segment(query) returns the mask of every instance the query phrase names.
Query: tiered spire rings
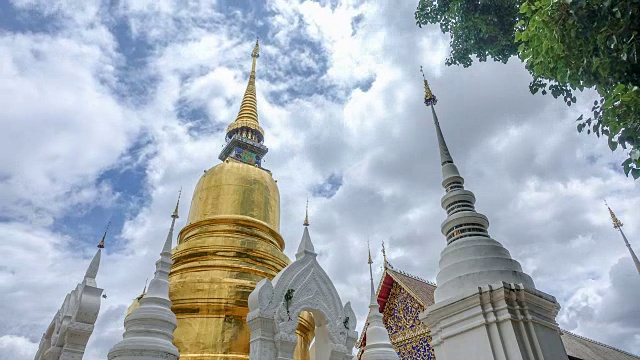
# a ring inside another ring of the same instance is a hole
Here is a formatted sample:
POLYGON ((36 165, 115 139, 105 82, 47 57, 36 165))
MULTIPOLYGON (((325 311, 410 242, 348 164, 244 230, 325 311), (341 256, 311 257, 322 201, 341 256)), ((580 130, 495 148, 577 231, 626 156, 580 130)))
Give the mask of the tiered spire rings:
POLYGON ((264 132, 259 124, 258 119, 255 78, 256 80, 256 61, 259 56, 259 43, 257 38, 255 46, 252 52, 252 67, 247 87, 242 100, 239 112, 234 122, 227 127, 227 139, 230 139, 235 134, 240 133, 243 137, 248 138, 260 144, 264 142, 264 132))
POLYGON ((523 284, 527 288, 534 289, 535 285, 530 277, 522 271, 521 265, 516 261, 512 259, 508 251, 498 242, 490 238, 488 231, 489 222, 487 217, 475 210, 475 196, 471 191, 464 189, 464 179, 460 174, 447 147, 434 106, 437 102, 437 98, 431 90, 421 67, 423 77, 425 94, 424 101, 425 105, 431 108, 439 148, 442 170, 442 185, 446 192, 441 201, 441 205, 447 214, 447 219, 441 224, 441 230, 446 239, 447 245, 441 256, 441 268, 437 278, 438 287, 435 293, 436 302, 452 297, 463 291, 473 290, 484 285, 505 281, 511 283, 523 284), (483 258, 477 255, 484 254, 483 258))

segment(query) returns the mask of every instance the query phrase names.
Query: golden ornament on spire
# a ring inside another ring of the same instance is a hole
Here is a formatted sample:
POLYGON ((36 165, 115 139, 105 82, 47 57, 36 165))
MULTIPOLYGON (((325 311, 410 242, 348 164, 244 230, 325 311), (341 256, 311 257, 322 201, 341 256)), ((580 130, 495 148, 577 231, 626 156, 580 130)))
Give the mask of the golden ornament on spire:
MULTIPOLYGON (((259 56, 259 38, 256 38, 256 41, 255 46, 252 52, 252 57, 254 58, 258 58, 259 56)), ((255 71, 255 65, 254 67, 252 70, 253 71, 255 71)), ((255 62, 253 63, 255 64, 255 62)))
POLYGON ((605 204, 607 207, 611 217, 613 224, 614 229, 618 229, 622 227, 623 225, 623 223, 617 218, 615 214, 612 210, 608 205, 605 199, 605 204))
POLYGON ((97 247, 101 249, 105 247, 105 241, 107 232, 109 228, 111 222, 109 221, 106 227, 103 235, 100 242, 99 243, 97 247))
POLYGON ((432 92, 426 79, 422 66, 420 66, 420 72, 422 73, 424 84, 424 88, 425 94, 424 101, 425 105, 430 106, 436 105, 437 101, 436 97, 432 92))
POLYGON ((308 209, 309 201, 307 196, 306 208, 305 215, 305 219, 303 223, 303 226, 309 226, 308 213, 308 209))
POLYGON ((178 211, 181 194, 182 188, 180 188, 176 205, 174 211, 172 215, 173 218, 179 218, 178 211))
POLYGON ((255 81, 256 73, 256 61, 259 56, 259 43, 257 38, 256 43, 251 55, 253 59, 252 62, 252 67, 247 87, 242 100, 240 109, 236 119, 227 128, 227 139, 238 133, 243 137, 248 138, 262 144, 264 137, 264 132, 259 123, 258 118, 255 81))

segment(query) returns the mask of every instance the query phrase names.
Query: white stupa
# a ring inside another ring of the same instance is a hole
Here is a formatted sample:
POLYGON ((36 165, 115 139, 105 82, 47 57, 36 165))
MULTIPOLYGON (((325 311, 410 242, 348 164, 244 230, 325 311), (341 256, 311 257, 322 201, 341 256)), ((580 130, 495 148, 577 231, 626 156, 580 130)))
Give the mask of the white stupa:
POLYGON ((508 250, 499 242, 491 238, 488 232, 489 221, 486 216, 475 211, 475 195, 464 187, 464 180, 453 161, 444 139, 434 107, 437 101, 425 80, 425 104, 431 108, 439 146, 443 177, 442 184, 446 192, 441 201, 441 205, 448 215, 440 227, 447 244, 440 257, 435 302, 419 317, 431 330, 434 351, 439 360, 450 360, 467 358, 473 353, 473 359, 482 360, 502 359, 559 360, 568 358, 560 337, 560 330, 555 320, 560 307, 554 297, 537 290, 531 277, 523 271, 520 263, 512 258, 508 250))
POLYGON ((177 325, 176 316, 171 310, 171 302, 169 298, 169 286, 168 275, 172 264, 171 253, 173 233, 175 221, 178 217, 178 205, 176 205, 168 235, 156 266, 155 274, 148 287, 146 294, 139 300, 140 305, 125 317, 125 331, 122 340, 112 347, 108 355, 108 360, 179 360, 179 351, 173 344, 173 333, 177 325))
POLYGON ((368 261, 370 269, 371 293, 369 308, 370 308, 367 319, 366 340, 366 345, 363 350, 361 360, 398 360, 399 358, 390 340, 388 332, 383 323, 383 316, 379 310, 379 306, 375 292, 372 273, 372 260, 370 250, 369 251, 369 257, 368 261))

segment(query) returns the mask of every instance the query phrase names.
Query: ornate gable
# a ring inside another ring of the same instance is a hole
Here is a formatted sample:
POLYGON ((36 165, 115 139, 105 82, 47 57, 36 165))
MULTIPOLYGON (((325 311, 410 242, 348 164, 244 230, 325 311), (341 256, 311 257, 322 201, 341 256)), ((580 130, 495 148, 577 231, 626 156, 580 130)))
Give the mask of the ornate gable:
MULTIPOLYGON (((387 266, 385 270, 378 288, 378 301, 383 317, 383 322, 393 344, 401 360, 428 359, 436 359, 430 344, 431 338, 429 329, 419 320, 418 315, 434 303, 433 293, 436 288, 435 284, 387 266)), ((358 344, 360 349, 359 358, 366 343, 366 335, 367 324, 365 324, 362 336, 358 344)))

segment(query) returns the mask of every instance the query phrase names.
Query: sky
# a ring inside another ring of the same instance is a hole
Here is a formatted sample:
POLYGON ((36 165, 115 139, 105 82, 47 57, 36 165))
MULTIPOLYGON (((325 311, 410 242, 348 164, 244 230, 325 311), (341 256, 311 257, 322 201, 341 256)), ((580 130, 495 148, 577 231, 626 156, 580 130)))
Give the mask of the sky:
POLYGON ((469 190, 476 194, 478 211, 490 218, 490 235, 504 245, 532 277, 538 289, 556 297, 562 308, 556 319, 564 329, 634 353, 640 353, 640 278, 618 233, 612 227, 603 198, 614 208, 632 245, 640 252, 640 183, 626 177, 619 166, 627 154, 622 151, 611 152, 603 139, 577 133, 575 119, 590 108, 596 93, 585 90, 572 108, 549 96, 531 95, 527 87, 531 78, 518 58, 506 63, 475 63, 469 68, 444 66, 450 39, 435 26, 417 27, 412 15, 418 2, 312 1, 156 1, 0 0, 0 286, 0 360, 32 359, 43 333, 68 293, 80 282, 108 222, 112 221, 96 283, 107 293, 84 359, 101 360, 122 335, 125 310, 153 273, 170 221, 179 188, 184 190, 177 227, 184 225, 194 187, 204 170, 218 164, 226 125, 235 119, 246 84, 256 35, 262 40, 256 78, 259 114, 269 152, 263 163, 278 181, 281 198, 281 231, 286 243, 285 253, 292 258, 302 235, 305 203, 309 195, 310 231, 320 262, 333 280, 344 303, 351 300, 361 328, 366 315, 368 290, 367 239, 372 243, 376 279, 382 274, 381 241, 385 241, 390 262, 397 268, 433 281, 437 275, 439 255, 446 244, 439 225, 447 217, 439 202, 443 194, 437 144, 430 113, 422 103, 421 64, 438 99, 437 111, 449 148, 469 190))

